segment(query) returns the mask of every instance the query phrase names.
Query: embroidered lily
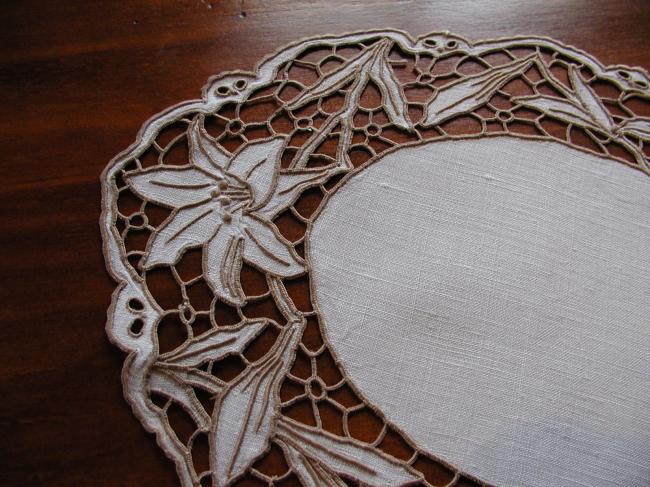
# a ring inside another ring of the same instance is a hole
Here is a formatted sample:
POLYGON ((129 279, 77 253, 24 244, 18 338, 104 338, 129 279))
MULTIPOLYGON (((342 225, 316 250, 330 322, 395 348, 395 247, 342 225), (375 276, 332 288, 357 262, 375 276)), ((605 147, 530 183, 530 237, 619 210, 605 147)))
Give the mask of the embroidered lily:
POLYGON ((285 137, 279 136, 247 144, 231 155, 210 138, 203 128, 203 117, 197 117, 188 129, 190 165, 181 167, 156 167, 125 178, 131 189, 141 197, 175 210, 149 240, 143 267, 148 269, 158 265, 174 265, 188 248, 203 246, 203 276, 218 299, 239 306, 246 301, 240 282, 240 270, 244 261, 261 270, 282 277, 296 276, 304 271, 304 263, 287 240, 281 235, 271 219, 290 204, 305 186, 318 183, 327 173, 323 170, 280 174, 280 158, 285 141, 285 137))

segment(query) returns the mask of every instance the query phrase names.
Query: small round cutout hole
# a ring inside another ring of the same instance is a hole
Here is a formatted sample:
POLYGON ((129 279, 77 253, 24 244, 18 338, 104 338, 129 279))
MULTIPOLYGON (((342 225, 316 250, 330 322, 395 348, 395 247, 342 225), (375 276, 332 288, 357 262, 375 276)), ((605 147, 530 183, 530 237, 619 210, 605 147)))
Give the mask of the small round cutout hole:
POLYGON ((133 298, 129 300, 127 305, 130 310, 132 311, 139 312, 144 310, 144 305, 139 299, 133 298))
POLYGON ((381 133, 381 129, 378 125, 374 124, 371 124, 366 127, 366 131, 369 136, 377 136, 381 133))
POLYGON ((307 387, 309 395, 313 397, 314 399, 319 400, 325 398, 325 391, 324 386, 322 382, 319 378, 315 378, 307 383, 307 387))
POLYGON ((498 111, 496 114, 497 119, 502 122, 509 122, 513 120, 514 119, 514 115, 510 112, 506 111, 498 111))
POLYGON ((235 135, 240 133, 243 129, 243 125, 241 121, 237 119, 230 121, 227 126, 227 131, 235 135))
POLYGON ((312 120, 308 118, 301 118, 296 121, 296 127, 300 129, 306 129, 312 126, 312 120))
POLYGON ((181 320, 184 324, 192 324, 196 317, 195 312, 190 305, 180 306, 179 312, 180 310, 179 316, 181 320))
POLYGON ((129 225, 133 227, 140 228, 146 225, 147 221, 146 222, 146 218, 143 214, 139 213, 137 213, 132 215, 129 219, 129 225))
POLYGON ((137 336, 141 335, 144 326, 144 322, 143 320, 138 318, 132 322, 129 328, 130 335, 137 336))

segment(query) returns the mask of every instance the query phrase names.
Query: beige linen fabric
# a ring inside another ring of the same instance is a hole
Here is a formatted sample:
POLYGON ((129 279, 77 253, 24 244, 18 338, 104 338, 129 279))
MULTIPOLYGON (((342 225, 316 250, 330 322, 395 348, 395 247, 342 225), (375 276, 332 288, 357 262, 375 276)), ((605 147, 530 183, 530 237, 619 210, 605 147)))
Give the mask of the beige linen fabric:
POLYGON ((650 178, 621 164, 556 143, 501 137, 448 141, 403 148, 389 154, 354 176, 331 197, 310 232, 308 257, 313 267, 314 294, 324 318, 325 331, 346 371, 363 394, 421 447, 490 482, 501 486, 645 486, 650 484, 650 178))

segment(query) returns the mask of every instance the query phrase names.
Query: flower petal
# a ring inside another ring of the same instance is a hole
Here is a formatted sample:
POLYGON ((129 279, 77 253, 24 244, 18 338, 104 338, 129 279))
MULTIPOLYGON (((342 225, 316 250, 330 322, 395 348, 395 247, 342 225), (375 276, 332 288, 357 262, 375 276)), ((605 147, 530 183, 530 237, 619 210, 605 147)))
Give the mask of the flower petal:
POLYGON ((196 166, 218 177, 223 177, 223 173, 230 157, 229 153, 224 150, 214 141, 210 138, 204 128, 204 116, 200 115, 192 123, 188 131, 189 151, 190 161, 196 166))
POLYGON ((228 224, 224 223, 204 248, 204 276, 207 283, 217 297, 221 300, 235 306, 242 305, 245 301, 245 295, 241 287, 240 274, 242 263, 242 250, 244 243, 243 238, 235 222, 228 224))
POLYGON ((147 250, 148 254, 143 267, 147 268, 161 264, 172 264, 176 263, 184 251, 189 248, 201 245, 210 239, 214 234, 222 220, 221 212, 216 205, 210 203, 182 208, 174 212, 154 235, 147 250))
POLYGON ((252 191, 252 201, 250 205, 251 209, 255 209, 265 203, 271 195, 275 184, 277 172, 280 166, 280 157, 286 139, 282 136, 277 136, 272 138, 247 144, 233 156, 226 171, 249 185, 252 191))
POLYGON ((157 167, 125 178, 126 182, 137 195, 143 198, 168 207, 177 208, 195 204, 204 201, 210 197, 210 191, 218 183, 213 177, 198 169, 186 167, 173 167, 163 168, 157 167))
POLYGON ((256 212, 269 219, 273 219, 278 214, 295 201, 302 192, 309 187, 321 184, 333 175, 344 171, 341 167, 312 170, 302 170, 279 173, 272 197, 261 207, 256 212))
POLYGON ((283 277, 293 276, 304 272, 304 264, 302 260, 295 252, 291 244, 282 237, 274 224, 269 221, 258 216, 250 215, 242 215, 242 228, 245 235, 245 241, 243 257, 248 262, 264 271, 283 277))

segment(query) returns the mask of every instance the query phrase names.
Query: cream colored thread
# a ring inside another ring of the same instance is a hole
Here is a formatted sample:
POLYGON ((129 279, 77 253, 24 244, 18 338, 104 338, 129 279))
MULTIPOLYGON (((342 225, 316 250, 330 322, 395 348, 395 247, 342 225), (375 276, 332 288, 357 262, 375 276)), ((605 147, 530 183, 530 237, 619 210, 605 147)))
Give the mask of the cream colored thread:
MULTIPOLYGON (((129 224, 121 234, 113 226, 119 214, 116 203, 118 192, 114 182, 121 167, 138 158, 150 144, 159 149, 159 162, 164 165, 165 154, 183 137, 178 135, 163 149, 153 139, 162 128, 173 121, 199 114, 216 112, 226 101, 234 101, 240 106, 255 87, 272 82, 277 68, 310 47, 319 46, 330 47, 335 54, 338 46, 359 44, 362 40, 375 43, 368 47, 364 46, 356 59, 365 61, 350 72, 347 81, 356 80, 346 96, 347 107, 334 114, 318 129, 313 129, 312 141, 302 145, 294 160, 292 171, 307 164, 311 152, 326 139, 330 130, 340 122, 341 130, 336 165, 305 183, 295 183, 283 192, 322 185, 327 178, 350 168, 347 149, 352 141, 353 119, 368 75, 363 72, 364 67, 378 65, 390 69, 391 61, 385 60, 391 46, 397 46, 408 54, 420 52, 432 55, 436 59, 451 52, 458 52, 467 58, 491 52, 504 52, 513 57, 508 49, 525 45, 533 47, 537 53, 530 56, 546 80, 571 102, 572 93, 554 78, 542 60, 540 49, 549 49, 588 68, 597 76, 610 81, 622 89, 619 101, 636 93, 649 97, 647 74, 641 70, 620 66, 606 68, 582 52, 545 38, 515 38, 472 43, 451 34, 433 34, 416 40, 399 31, 370 31, 340 36, 330 36, 302 41, 276 53, 258 67, 258 74, 224 75, 224 79, 243 87, 238 91, 229 90, 225 97, 212 90, 224 82, 219 79, 212 81, 204 90, 204 99, 174 107, 147 123, 134 146, 114 160, 102 176, 103 198, 102 232, 104 237, 107 265, 111 274, 124 285, 115 295, 107 326, 110 338, 132 354, 125 364, 123 377, 127 399, 147 428, 156 432, 162 448, 176 462, 182 485, 197 485, 198 478, 191 463, 191 452, 176 441, 164 411, 158 411, 147 401, 143 378, 152 371, 157 359, 157 343, 152 334, 162 313, 149 293, 143 280, 126 260, 126 252, 123 241, 129 230, 129 224), (135 296, 145 303, 145 311, 139 315, 146 321, 141 336, 126 339, 120 329, 131 315, 117 307, 128 295, 135 296), (248 82, 239 76, 248 77, 248 82)), ((634 163, 613 155, 608 156, 648 173, 648 161, 641 149, 643 142, 636 146, 617 133, 612 133, 607 141, 601 140, 586 126, 584 131, 602 151, 614 139, 634 157, 634 163)), ((291 301, 279 277, 267 274, 270 292, 287 321, 300 320, 302 315, 291 301)), ((243 295, 238 276, 240 269, 232 266, 220 270, 233 295, 243 295)), ((494 78, 482 91, 499 93, 501 85, 512 79, 504 74, 494 78)), ((400 84, 400 95, 380 89, 383 99, 394 105, 405 95, 400 84)), ((572 124, 568 124, 566 138, 560 142, 587 152, 597 153, 574 144, 571 140, 572 124)), ((229 196, 233 199, 246 199, 244 188, 237 187, 229 196)), ((345 409, 343 428, 349 436, 346 416, 363 405, 345 409)), ((230 242, 229 253, 241 251, 242 241, 230 242)), ((481 118, 481 132, 471 137, 489 136, 485 121, 481 118)), ((449 136, 437 125, 442 138, 469 138, 465 136, 449 136)), ((397 147, 401 145, 382 136, 378 139, 397 147)), ((311 222, 319 212, 315 212, 308 220, 297 214, 301 221, 311 222)), ((538 118, 531 124, 544 133, 538 118)), ((526 138, 554 139, 549 136, 518 136, 526 138)), ((342 381, 354 389, 341 369, 342 381)), ((385 421, 376 445, 386 433, 385 421)), ((366 135, 365 147, 373 154, 377 152, 368 144, 366 135)), ((198 221, 202 216, 186 225, 179 233, 198 221)), ((417 128, 414 132, 418 141, 423 139, 417 128)), ((204 148, 198 147, 204 156, 210 158, 204 148)), ((413 459, 420 453, 414 445, 413 459)), ((323 336, 323 349, 329 345, 323 336)), ((445 86, 435 91, 438 97, 445 86)), ((320 422, 317 408, 313 413, 320 422)), ((521 69, 516 76, 521 76, 526 69, 521 69)), ((296 213, 291 205, 296 196, 287 205, 296 213)), ((197 185, 194 189, 203 188, 207 185, 197 185)), ((269 122, 270 134, 275 134, 269 122)), ((323 96, 318 96, 319 107, 323 96)), ((372 405, 361 403, 373 410, 372 405)), ((452 482, 460 476, 456 473, 452 482)), ((305 241, 304 236, 296 242, 305 241)))

